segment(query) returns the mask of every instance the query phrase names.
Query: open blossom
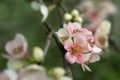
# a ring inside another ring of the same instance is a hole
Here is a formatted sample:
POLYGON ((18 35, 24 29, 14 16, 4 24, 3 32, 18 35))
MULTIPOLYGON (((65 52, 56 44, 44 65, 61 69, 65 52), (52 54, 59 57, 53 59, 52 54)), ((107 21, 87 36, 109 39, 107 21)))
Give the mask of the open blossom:
POLYGON ((107 48, 108 46, 108 35, 110 34, 111 24, 109 21, 105 20, 104 21, 103 20, 97 29, 94 35, 95 37, 95 42, 98 47, 103 48, 107 48))
POLYGON ((89 52, 90 51, 88 45, 86 38, 82 35, 76 34, 75 35, 73 38, 74 38, 74 41, 70 40, 66 41, 65 45, 64 46, 64 47, 67 51, 66 55, 65 53, 65 58, 68 62, 72 64, 72 63, 76 62, 80 64, 85 63, 87 60, 88 62, 89 56, 88 54, 84 54, 82 53, 89 52))
POLYGON ((25 56, 27 52, 27 46, 28 46, 27 42, 25 38, 22 34, 16 34, 15 38, 12 40, 8 42, 7 43, 5 47, 6 50, 9 55, 7 55, 13 58, 21 58, 25 56))
POLYGON ((19 75, 17 80, 48 80, 47 74, 46 73, 44 67, 37 65, 33 64, 35 65, 31 65, 24 69, 20 71, 19 75))

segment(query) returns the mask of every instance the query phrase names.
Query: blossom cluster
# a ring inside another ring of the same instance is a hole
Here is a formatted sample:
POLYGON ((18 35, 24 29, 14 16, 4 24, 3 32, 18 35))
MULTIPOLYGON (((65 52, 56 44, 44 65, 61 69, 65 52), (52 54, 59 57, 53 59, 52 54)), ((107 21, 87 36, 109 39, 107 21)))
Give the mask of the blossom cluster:
POLYGON ((75 22, 71 23, 73 22, 69 22, 68 24, 64 24, 64 27, 58 30, 59 31, 55 33, 57 34, 59 39, 64 46, 64 47, 67 52, 65 55, 65 59, 71 64, 75 63, 75 62, 82 65, 83 70, 85 71, 86 68, 89 71, 91 71, 89 67, 87 65, 88 63, 92 63, 100 60, 99 54, 100 55, 102 51, 102 50, 96 46, 94 42, 94 38, 92 32, 85 28, 82 28, 80 23, 75 22))

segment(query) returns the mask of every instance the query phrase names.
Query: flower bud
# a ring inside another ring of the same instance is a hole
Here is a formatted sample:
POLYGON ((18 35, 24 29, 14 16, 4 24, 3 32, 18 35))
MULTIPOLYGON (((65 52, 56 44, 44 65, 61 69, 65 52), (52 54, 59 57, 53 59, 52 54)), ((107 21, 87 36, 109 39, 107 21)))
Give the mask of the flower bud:
POLYGON ((76 21, 80 23, 84 22, 83 21, 83 20, 80 16, 76 16, 74 19, 76 21))
POLYGON ((68 13, 66 13, 64 14, 64 18, 66 21, 70 21, 72 19, 72 15, 68 13))
POLYGON ((65 72, 66 71, 62 68, 60 67, 56 67, 58 68, 53 69, 53 76, 56 78, 60 78, 60 77, 64 76, 65 72))
POLYGON ((44 53, 42 49, 38 47, 34 47, 33 52, 33 56, 36 61, 39 62, 43 61, 44 55, 44 53))
POLYGON ((78 16, 79 15, 79 11, 75 9, 71 12, 72 17, 73 16, 78 16))

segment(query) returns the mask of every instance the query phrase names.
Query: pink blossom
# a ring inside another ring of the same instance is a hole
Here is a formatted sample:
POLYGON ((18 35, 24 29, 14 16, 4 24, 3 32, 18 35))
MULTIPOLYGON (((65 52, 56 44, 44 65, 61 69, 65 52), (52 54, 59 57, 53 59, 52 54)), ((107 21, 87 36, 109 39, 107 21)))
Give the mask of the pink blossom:
POLYGON ((15 38, 12 40, 8 42, 7 43, 5 47, 5 48, 8 53, 10 57, 15 58, 21 58, 26 55, 27 51, 27 45, 28 47, 27 42, 25 38, 22 34, 16 34, 15 38))
POLYGON ((108 34, 104 33, 106 32, 101 32, 101 29, 99 27, 96 31, 94 37, 95 35, 95 43, 98 47, 103 48, 107 48, 108 46, 108 34))
POLYGON ((35 65, 31 65, 20 71, 19 75, 17 80, 48 80, 44 67, 37 65, 33 64, 35 65))
POLYGON ((83 63, 84 63, 89 59, 89 55, 87 54, 82 54, 89 51, 89 49, 86 37, 82 35, 78 34, 75 34, 73 38, 74 40, 75 41, 70 40, 66 41, 65 45, 64 46, 64 47, 67 51, 66 55, 65 53, 65 58, 68 62, 72 64, 72 63, 76 62, 80 64, 83 63))

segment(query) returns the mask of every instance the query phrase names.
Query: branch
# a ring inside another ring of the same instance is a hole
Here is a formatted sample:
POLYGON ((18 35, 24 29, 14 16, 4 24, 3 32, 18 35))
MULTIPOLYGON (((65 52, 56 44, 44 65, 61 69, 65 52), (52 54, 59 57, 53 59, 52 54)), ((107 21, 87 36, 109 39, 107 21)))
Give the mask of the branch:
POLYGON ((72 73, 73 79, 74 80, 75 79, 73 71, 71 65, 67 62, 66 61, 64 57, 64 56, 66 52, 66 49, 65 51, 64 47, 59 40, 56 34, 50 25, 50 24, 47 23, 49 22, 44 22, 45 26, 48 30, 49 31, 51 31, 53 33, 52 36, 55 40, 55 42, 56 42, 58 47, 62 53, 63 58, 64 68, 67 69, 69 68, 71 73, 72 73), (67 68, 67 66, 68 66, 68 67, 67 68))
POLYGON ((59 9, 60 8, 63 13, 66 13, 67 11, 64 7, 60 2, 60 0, 53 0, 53 1, 56 5, 59 9))

